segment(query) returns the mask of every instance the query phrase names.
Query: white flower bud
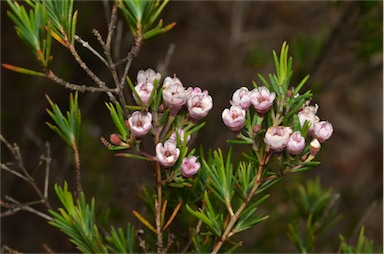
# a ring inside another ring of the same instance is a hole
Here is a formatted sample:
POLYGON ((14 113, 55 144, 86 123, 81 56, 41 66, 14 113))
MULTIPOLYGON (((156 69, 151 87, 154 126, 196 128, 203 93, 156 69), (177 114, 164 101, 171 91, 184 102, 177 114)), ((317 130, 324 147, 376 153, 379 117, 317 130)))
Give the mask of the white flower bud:
POLYGON ((320 142, 316 139, 315 139, 311 141, 310 146, 310 151, 312 155, 316 155, 319 151, 321 147, 321 146, 320 142))

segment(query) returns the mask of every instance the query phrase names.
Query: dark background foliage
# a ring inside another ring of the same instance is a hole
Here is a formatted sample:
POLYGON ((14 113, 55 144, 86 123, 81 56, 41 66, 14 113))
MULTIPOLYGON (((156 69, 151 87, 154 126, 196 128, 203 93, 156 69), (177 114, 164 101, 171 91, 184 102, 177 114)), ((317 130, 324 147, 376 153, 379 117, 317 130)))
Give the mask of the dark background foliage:
MULTIPOLYGON (((337 205, 344 218, 319 244, 316 252, 335 252, 340 232, 350 241, 356 239, 359 226, 366 225, 366 235, 382 246, 383 180, 383 106, 382 1, 349 2, 327 1, 311 2, 271 1, 225 2, 175 1, 168 4, 163 16, 166 24, 176 20, 177 26, 167 34, 146 42, 129 73, 134 80, 138 69, 157 68, 172 43, 175 47, 168 69, 170 76, 175 72, 186 86, 199 86, 209 90, 214 100, 214 108, 207 119, 206 126, 193 141, 194 145, 227 150, 230 146, 224 141, 234 136, 222 123, 221 114, 233 92, 240 86, 252 87, 251 80, 258 81, 257 72, 266 75, 273 71, 272 50, 279 50, 284 40, 288 42, 293 60, 294 70, 293 85, 309 73, 311 77, 304 89, 312 89, 315 95, 312 102, 320 105, 318 116, 333 123, 335 135, 324 145, 318 157, 322 164, 311 172, 289 177, 275 186, 263 212, 272 214, 267 221, 239 236, 245 242, 241 251, 256 252, 295 252, 286 235, 288 220, 293 208, 292 202, 288 199, 287 188, 293 184, 320 176, 322 185, 340 195, 337 205)), ((116 157, 98 141, 101 136, 107 137, 115 130, 103 102, 109 98, 102 94, 79 94, 83 120, 80 153, 82 164, 84 188, 87 195, 96 197, 101 222, 108 210, 114 225, 124 225, 126 220, 135 221, 131 213, 132 208, 140 207, 140 201, 136 195, 142 183, 152 179, 152 173, 144 163, 116 157)), ((52 146, 51 185, 68 180, 74 184, 74 167, 70 151, 59 138, 43 123, 49 119, 44 109, 50 106, 43 95, 48 94, 54 101, 66 109, 69 91, 41 78, 26 76, 1 69, 1 133, 11 142, 18 142, 26 165, 32 172, 47 140, 52 146)), ((23 252, 42 252, 44 243, 59 253, 74 251, 63 235, 36 215, 22 212, 12 216, 1 218, 1 243, 23 252)), ((6 13, 8 6, 1 1, 1 62, 38 70, 32 55, 17 36, 6 13)), ((74 4, 79 11, 77 34, 94 45, 98 44, 91 31, 95 27, 105 36, 106 17, 102 2, 79 1, 74 4)), ((53 68, 70 81, 91 84, 91 81, 59 44, 55 44, 53 68)), ((36 198, 28 185, 8 173, 1 171, 1 199, 7 194, 24 203, 36 198)), ((104 80, 111 81, 105 66, 78 45, 78 50, 89 64, 104 80)), ((130 49, 132 39, 126 32, 120 45, 123 56, 130 49)), ((1 151, 2 161, 10 160, 10 154, 2 147, 1 151)), ((51 201, 57 206, 56 196, 50 193, 51 201)), ((36 178, 43 174, 37 169, 36 178)))

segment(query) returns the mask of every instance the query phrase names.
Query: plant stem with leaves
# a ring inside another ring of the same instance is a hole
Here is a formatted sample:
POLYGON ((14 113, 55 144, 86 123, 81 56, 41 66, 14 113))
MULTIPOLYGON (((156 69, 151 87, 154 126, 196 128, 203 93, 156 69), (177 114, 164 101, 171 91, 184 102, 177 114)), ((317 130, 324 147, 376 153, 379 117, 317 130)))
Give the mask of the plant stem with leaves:
POLYGON ((261 179, 264 168, 264 167, 267 163, 269 158, 269 154, 266 150, 264 153, 262 161, 260 163, 257 174, 254 180, 254 184, 249 194, 242 204, 238 209, 231 217, 226 227, 224 232, 220 238, 219 238, 214 247, 214 248, 211 253, 213 254, 218 253, 220 249, 224 243, 226 241, 234 234, 232 230, 235 224, 239 218, 241 214, 247 206, 252 198, 255 196, 259 187, 262 182, 261 179))

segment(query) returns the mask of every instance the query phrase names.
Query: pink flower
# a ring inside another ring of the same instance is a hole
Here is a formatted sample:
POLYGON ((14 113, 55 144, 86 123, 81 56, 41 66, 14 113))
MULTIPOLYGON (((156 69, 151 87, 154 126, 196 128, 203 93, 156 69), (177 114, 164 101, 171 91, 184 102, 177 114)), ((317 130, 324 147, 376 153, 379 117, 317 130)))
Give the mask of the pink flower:
POLYGON ((327 121, 322 121, 315 123, 313 130, 313 135, 318 141, 322 143, 323 142, 330 138, 333 132, 333 128, 332 124, 327 121))
POLYGON ((309 131, 312 132, 314 125, 319 121, 319 117, 316 114, 318 109, 318 105, 317 104, 314 106, 304 106, 303 109, 298 113, 299 121, 302 128, 306 120, 307 121, 309 122, 309 131))
MULTIPOLYGON (((152 83, 140 83, 134 87, 141 100, 144 104, 145 105, 147 106, 154 86, 152 83)), ((134 93, 133 96, 137 104, 140 104, 140 102, 136 97, 134 93)))
POLYGON ((261 86, 252 90, 250 93, 250 96, 251 102, 254 107, 258 113, 263 114, 267 112, 270 108, 271 107, 276 96, 277 95, 273 92, 271 93, 265 86, 261 86))
POLYGON ((181 165, 181 172, 183 177, 188 178, 196 174, 200 168, 201 165, 198 161, 197 163, 197 158, 194 156, 192 156, 188 158, 184 158, 181 165))
POLYGON ((178 158, 180 154, 180 150, 176 147, 176 142, 172 140, 168 140, 163 143, 165 144, 159 143, 156 146, 156 156, 158 161, 162 166, 166 167, 170 167, 174 165, 178 158))
POLYGON ((152 126, 152 117, 151 113, 147 112, 148 113, 142 113, 139 111, 135 111, 128 120, 129 125, 132 135, 136 137, 141 137, 147 134, 151 128, 152 126))
POLYGON ((299 131, 296 131, 291 135, 287 144, 287 148, 290 154, 295 155, 301 153, 305 146, 305 139, 304 139, 299 131))
POLYGON ((153 85, 154 81, 157 80, 159 81, 161 78, 161 74, 159 73, 157 73, 153 70, 149 68, 145 71, 141 70, 138 71, 137 78, 137 82, 138 84, 143 83, 149 83, 153 85))
POLYGON ((187 93, 181 82, 178 78, 174 77, 175 78, 166 77, 163 84, 163 90, 162 94, 164 101, 166 105, 170 110, 171 115, 176 115, 178 112, 186 102, 187 97, 187 93))
MULTIPOLYGON (((180 128, 178 128, 177 132, 178 132, 181 142, 184 142, 184 130, 180 128)), ((173 132, 170 137, 169 139, 172 140, 177 143, 177 137, 176 132, 173 132)), ((188 143, 191 138, 191 135, 188 135, 187 138, 186 142, 188 143)))
MULTIPOLYGON (((137 84, 135 87, 135 89, 141 100, 144 104, 145 105, 147 105, 152 91, 154 87, 154 83, 156 79, 157 80, 159 81, 161 77, 160 73, 156 73, 155 71, 151 69, 147 69, 146 71, 140 70, 139 71, 137 75, 137 84)), ((134 93, 133 96, 137 104, 141 103, 140 102, 136 97, 134 93)))
POLYGON ((234 105, 229 108, 231 109, 225 109, 222 113, 222 118, 226 126, 233 131, 236 132, 242 129, 244 126, 246 115, 245 110, 240 107, 241 106, 234 105))
POLYGON ((191 117, 197 120, 199 120, 206 116, 211 109, 212 109, 213 105, 212 97, 209 95, 207 90, 203 91, 202 92, 200 88, 196 87, 197 88, 188 88, 189 94, 187 101, 187 105, 189 113, 191 117))
POLYGON ((243 109, 248 109, 251 103, 250 93, 247 87, 242 87, 238 89, 234 92, 231 102, 230 100, 231 105, 237 105, 241 107, 243 109))
POLYGON ((290 134, 292 133, 292 129, 289 127, 280 126, 278 127, 269 127, 265 135, 265 136, 264 140, 268 147, 274 151, 278 152, 282 151, 286 147, 288 143, 290 138, 290 134))

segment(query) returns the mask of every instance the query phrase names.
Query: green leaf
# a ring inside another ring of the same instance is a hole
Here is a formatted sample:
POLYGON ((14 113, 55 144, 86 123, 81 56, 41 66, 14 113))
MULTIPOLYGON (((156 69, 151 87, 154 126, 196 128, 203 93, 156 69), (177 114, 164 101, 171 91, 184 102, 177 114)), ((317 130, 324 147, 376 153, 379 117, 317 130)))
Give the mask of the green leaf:
POLYGON ((135 38, 140 35, 144 41, 154 37, 158 35, 166 32, 173 28, 175 24, 173 23, 163 26, 162 20, 159 20, 160 15, 168 2, 168 0, 162 1, 157 0, 153 1, 143 1, 121 0, 117 0, 118 6, 123 13, 127 21, 132 34, 135 38))
POLYGON ((224 162, 224 157, 221 150, 219 149, 214 152, 213 162, 209 165, 206 160, 202 160, 203 165, 206 170, 208 176, 210 180, 208 182, 208 186, 219 199, 226 205, 230 203, 233 192, 232 186, 233 174, 232 164, 230 163, 232 150, 231 148, 228 153, 226 162, 224 162))
POLYGON ((74 243, 81 252, 88 253, 107 253, 107 249, 104 244, 102 236, 99 232, 94 220, 95 214, 95 202, 93 198, 90 205, 86 203, 84 194, 82 192, 76 203, 73 198, 71 192, 69 192, 67 183, 64 183, 64 188, 62 188, 56 184, 55 189, 56 193, 64 207, 65 208, 59 208, 57 212, 50 210, 49 211, 54 218, 54 220, 49 223, 59 229, 67 235, 72 243, 74 243))
POLYGON ((110 113, 112 119, 119 133, 123 138, 125 140, 127 140, 129 136, 129 130, 126 128, 125 119, 123 115, 123 112, 119 102, 116 102, 115 106, 111 103, 105 103, 110 113))
POLYGON ((10 70, 20 73, 29 75, 38 76, 46 76, 46 74, 39 72, 24 68, 11 65, 7 64, 2 64, 3 67, 10 70))
POLYGON ((128 75, 126 78, 126 79, 129 86, 137 101, 138 100, 139 102, 139 106, 141 106, 145 107, 145 105, 141 98, 137 92, 134 85, 133 84, 130 78, 129 77, 128 75))
POLYGON ((144 160, 151 161, 155 160, 153 158, 149 158, 147 157, 134 154, 128 153, 117 153, 119 154, 115 154, 115 156, 118 156, 130 158, 144 160))
MULTIPOLYGON (((50 40, 51 40, 50 27, 47 14, 45 7, 45 3, 37 2, 31 5, 32 9, 28 13, 24 6, 19 5, 18 1, 6 0, 11 10, 6 12, 10 18, 14 23, 17 34, 22 40, 26 44, 36 57, 43 67, 47 68, 50 60, 50 49, 51 45, 50 40)), ((27 1, 28 5, 31 1, 27 1)))
POLYGON ((70 94, 70 109, 66 112, 66 116, 64 116, 58 105, 51 100, 47 94, 46 97, 53 111, 46 109, 47 112, 52 119, 56 125, 50 123, 46 123, 53 131, 57 132, 60 136, 67 144, 73 148, 74 144, 78 143, 79 136, 81 123, 81 113, 78 107, 78 94, 76 91, 75 95, 70 94))
MULTIPOLYGON (((52 22, 53 30, 60 38, 62 40, 66 43, 72 43, 73 45, 74 40, 74 36, 76 31, 77 15, 77 11, 73 12, 74 0, 61 1, 49 0, 44 0, 45 8, 47 10, 48 16, 51 22, 52 22)), ((38 1, 29 0, 31 6, 36 5, 38 1)))
POLYGON ((119 228, 116 230, 112 225, 110 236, 106 238, 109 244, 107 247, 112 251, 116 253, 135 253, 135 243, 136 241, 135 230, 134 226, 129 223, 128 222, 126 231, 124 233, 123 229, 119 228))
POLYGON ((227 140, 227 143, 234 144, 244 145, 248 145, 253 144, 253 141, 249 140, 227 140))
POLYGON ((306 82, 309 78, 310 76, 311 75, 307 75, 307 76, 303 78, 303 79, 295 89, 292 94, 292 96, 295 96, 297 93, 298 95, 298 93, 302 87, 306 82))
POLYGON ((187 204, 186 203, 186 207, 188 211, 189 212, 198 219, 202 221, 208 226, 212 229, 214 229, 214 225, 212 221, 204 214, 200 211, 195 211, 187 204))

